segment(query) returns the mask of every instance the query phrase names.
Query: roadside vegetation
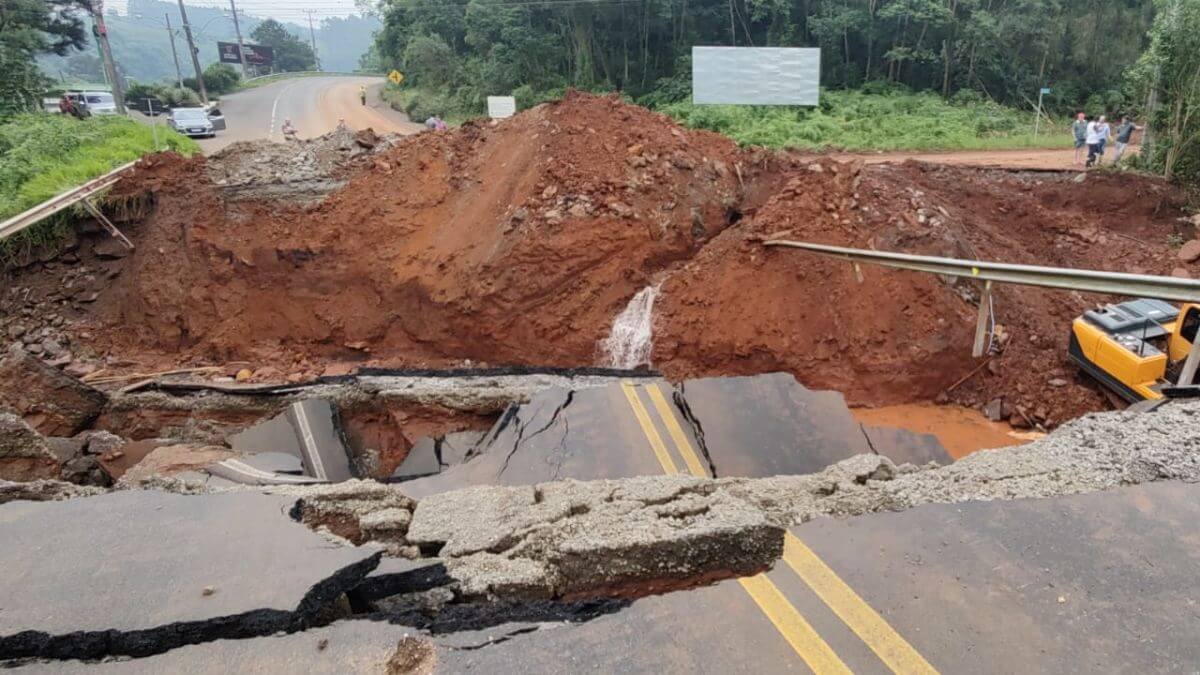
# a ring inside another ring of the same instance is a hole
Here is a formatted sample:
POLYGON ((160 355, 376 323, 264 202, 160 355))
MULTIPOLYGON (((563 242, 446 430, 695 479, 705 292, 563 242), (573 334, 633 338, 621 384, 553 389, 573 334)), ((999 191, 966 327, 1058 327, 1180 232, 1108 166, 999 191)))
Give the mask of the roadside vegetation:
MULTIPOLYGON (((126 118, 112 117, 94 117, 81 121, 63 115, 29 114, 10 117, 0 122, 0 220, 16 215, 52 197, 155 150, 153 133, 150 127, 126 118)), ((0 242, 0 267, 13 256, 56 236, 58 232, 53 218, 0 242)), ((197 143, 162 126, 158 126, 158 148, 190 155, 200 151, 197 143)))
POLYGON ((1055 126, 1043 118, 1039 134, 1035 137, 1033 115, 972 96, 958 96, 951 103, 932 93, 914 93, 897 89, 886 93, 866 93, 862 91, 825 91, 817 108, 802 108, 767 106, 700 106, 684 101, 659 105, 659 110, 688 126, 722 133, 745 145, 816 150, 880 151, 987 150, 1029 148, 1070 147, 1072 142, 1065 121, 1055 126))
MULTIPOLYGON (((935 94, 911 92, 906 87, 881 83, 858 90, 822 90, 821 104, 814 108, 771 106, 693 105, 689 85, 681 87, 663 87, 635 101, 668 115, 687 126, 721 133, 744 145, 813 150, 894 151, 981 150, 1070 147, 1069 120, 1043 117, 1038 134, 1034 135, 1034 114, 985 100, 967 89, 947 101, 935 94)), ((384 99, 418 123, 436 114, 452 125, 486 114, 486 102, 464 93, 456 94, 427 87, 404 86, 389 85, 383 92, 384 99)), ((561 97, 565 87, 537 93, 525 86, 515 92, 519 110, 561 97)))

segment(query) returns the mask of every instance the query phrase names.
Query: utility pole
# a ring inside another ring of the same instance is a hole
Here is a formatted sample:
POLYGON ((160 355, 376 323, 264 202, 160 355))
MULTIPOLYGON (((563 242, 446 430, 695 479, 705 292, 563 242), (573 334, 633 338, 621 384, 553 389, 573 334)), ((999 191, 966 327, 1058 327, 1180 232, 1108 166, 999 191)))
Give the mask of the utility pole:
POLYGON ((198 50, 195 45, 191 28, 186 15, 186 11, 183 0, 178 0, 185 35, 191 55, 201 99, 204 104, 209 103, 203 78, 202 69, 198 57, 198 50))
POLYGON ((165 13, 166 25, 170 39, 170 43, 173 57, 174 64, 177 76, 177 82, 180 89, 184 88, 182 75, 177 53, 175 41, 175 35, 170 22, 169 13, 165 13))
POLYGON ((103 62, 106 78, 109 82, 111 87, 115 106, 118 114, 122 115, 126 114, 122 84, 117 72, 108 40, 107 31, 103 16, 103 0, 95 0, 92 5, 93 17, 94 22, 93 31, 97 39, 103 62))
POLYGON ((230 0, 233 22, 238 45, 238 49, 243 79, 247 78, 247 69, 244 46, 236 9, 235 0, 230 0))
POLYGON ((312 10, 306 10, 310 31, 310 40, 312 49, 314 56, 316 69, 319 71, 321 70, 320 62, 315 41, 315 35, 313 25, 312 10))

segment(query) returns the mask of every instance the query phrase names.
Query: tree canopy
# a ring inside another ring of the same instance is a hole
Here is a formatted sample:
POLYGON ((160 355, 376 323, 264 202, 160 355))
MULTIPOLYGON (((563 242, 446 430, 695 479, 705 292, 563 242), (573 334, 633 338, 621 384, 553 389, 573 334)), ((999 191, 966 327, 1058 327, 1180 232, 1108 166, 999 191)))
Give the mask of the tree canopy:
POLYGON ((259 44, 271 47, 274 53, 274 69, 278 71, 291 72, 311 70, 315 69, 316 59, 311 46, 291 33, 279 22, 268 18, 252 31, 250 36, 253 41, 259 44))
POLYGON ((690 50, 693 45, 822 46, 822 83, 827 86, 852 88, 877 79, 948 96, 967 88, 999 101, 1022 104, 1036 98, 1043 85, 1053 90, 1046 104, 1066 108, 1085 104, 1097 109, 1117 107, 1128 99, 1122 72, 1143 53, 1154 14, 1154 0, 731 0, 629 0, 605 3, 562 0, 532 3, 515 0, 384 0, 381 8, 385 26, 377 35, 377 47, 385 66, 402 66, 419 80, 427 67, 454 72, 454 84, 498 93, 526 85, 538 90, 568 85, 589 88, 615 88, 639 95, 663 86, 663 78, 690 78, 690 50), (431 39, 446 46, 454 57, 450 63, 430 63, 431 39))
POLYGON ((87 35, 80 11, 90 9, 90 4, 84 0, 4 0, 0 5, 0 115, 35 108, 46 81, 36 66, 35 56, 45 53, 65 55, 86 45, 87 35))

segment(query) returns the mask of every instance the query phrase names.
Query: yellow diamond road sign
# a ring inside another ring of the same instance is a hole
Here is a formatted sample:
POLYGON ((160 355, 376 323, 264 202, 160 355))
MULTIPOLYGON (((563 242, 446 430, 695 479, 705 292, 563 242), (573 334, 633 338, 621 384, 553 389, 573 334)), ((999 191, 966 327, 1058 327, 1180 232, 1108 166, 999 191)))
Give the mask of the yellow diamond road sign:
POLYGON ((393 70, 389 73, 388 78, 393 84, 398 85, 402 83, 404 79, 403 74, 396 70, 393 70))

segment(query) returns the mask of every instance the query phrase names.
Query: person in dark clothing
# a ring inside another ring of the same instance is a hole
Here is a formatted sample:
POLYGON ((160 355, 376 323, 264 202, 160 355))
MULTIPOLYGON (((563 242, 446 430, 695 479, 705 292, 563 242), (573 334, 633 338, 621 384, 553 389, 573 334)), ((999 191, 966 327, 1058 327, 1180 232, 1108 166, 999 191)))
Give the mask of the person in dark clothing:
POLYGON ((1122 117, 1121 122, 1116 130, 1115 137, 1115 155, 1111 164, 1115 165, 1119 163, 1131 140, 1133 132, 1142 130, 1143 127, 1136 125, 1126 117, 1122 117))

